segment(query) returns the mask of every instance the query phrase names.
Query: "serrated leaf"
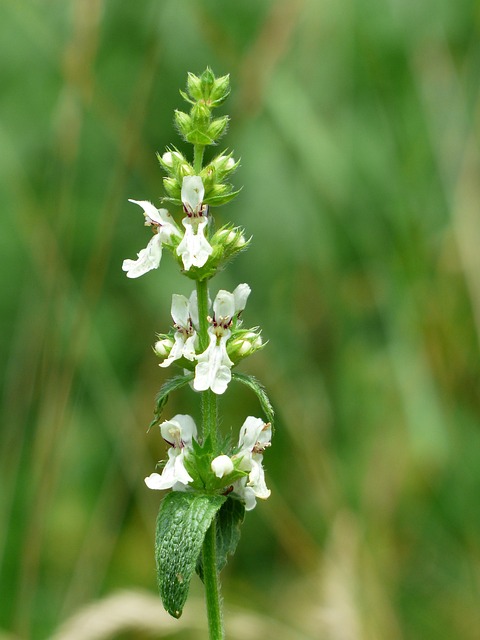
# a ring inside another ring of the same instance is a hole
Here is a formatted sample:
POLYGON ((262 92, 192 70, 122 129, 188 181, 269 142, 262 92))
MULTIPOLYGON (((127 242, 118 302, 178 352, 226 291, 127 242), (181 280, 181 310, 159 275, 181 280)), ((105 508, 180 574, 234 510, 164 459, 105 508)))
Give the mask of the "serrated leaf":
POLYGON ((193 379, 194 375, 193 373, 188 373, 190 374, 176 376, 166 381, 160 389, 156 397, 155 402, 154 417, 149 426, 150 429, 157 424, 160 420, 163 409, 167 402, 170 393, 189 383, 193 379))
POLYGON ((232 375, 232 379, 242 383, 252 389, 257 396, 268 421, 273 425, 274 421, 274 410, 268 397, 265 388, 261 384, 254 376, 235 372, 232 375))
POLYGON ((163 604, 168 613, 177 619, 181 616, 187 597, 191 578, 196 566, 197 559, 201 551, 205 535, 215 515, 226 500, 226 496, 189 493, 174 491, 166 495, 161 504, 157 520, 155 550, 158 585, 163 604))
MULTIPOLYGON (((228 497, 218 512, 216 518, 216 538, 217 560, 217 568, 220 572, 228 561, 228 556, 233 555, 238 544, 241 534, 241 526, 244 519, 245 509, 243 503, 238 500, 228 497)), ((196 568, 196 572, 203 581, 203 561, 201 552, 198 557, 196 568)))

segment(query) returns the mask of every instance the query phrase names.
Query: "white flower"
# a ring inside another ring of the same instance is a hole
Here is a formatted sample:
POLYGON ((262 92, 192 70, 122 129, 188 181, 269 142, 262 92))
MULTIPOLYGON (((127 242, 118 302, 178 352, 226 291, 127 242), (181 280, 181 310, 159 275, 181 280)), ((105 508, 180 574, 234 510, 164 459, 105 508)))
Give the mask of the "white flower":
POLYGON ((215 458, 211 463, 211 469, 219 479, 229 474, 234 470, 234 466, 231 458, 226 455, 220 455, 215 458))
POLYGON ((122 269, 126 272, 127 277, 132 278, 136 278, 153 269, 158 268, 162 254, 162 244, 169 241, 172 235, 180 235, 177 227, 172 217, 166 209, 156 209, 153 204, 147 201, 128 200, 143 207, 145 219, 145 225, 153 228, 155 234, 146 247, 137 254, 137 260, 127 259, 123 261, 122 269))
POLYGON ((270 491, 266 485, 264 472, 262 464, 264 450, 270 446, 271 437, 272 433, 270 424, 266 424, 260 419, 249 416, 245 421, 241 429, 239 439, 239 451, 234 458, 239 459, 238 468, 249 473, 248 478, 243 478, 235 483, 235 492, 242 497, 245 502, 245 508, 247 511, 253 509, 256 503, 256 498, 267 499, 270 495, 270 491))
POLYGON ((205 236, 205 230, 208 223, 207 217, 208 211, 208 207, 203 205, 204 189, 202 179, 198 176, 184 176, 182 184, 181 197, 186 215, 182 220, 185 232, 184 236, 177 248, 177 255, 181 256, 185 270, 189 270, 192 266, 201 267, 206 263, 213 250, 205 236))
POLYGON ((171 313, 176 331, 174 338, 174 343, 168 357, 158 366, 167 367, 174 361, 184 357, 191 361, 195 359, 195 345, 197 338, 196 328, 198 327, 198 316, 197 295, 195 290, 188 300, 184 295, 173 294, 172 299, 171 313))
POLYGON ((172 487, 176 490, 183 490, 187 484, 193 480, 184 466, 185 452, 192 448, 192 440, 197 434, 196 424, 190 416, 178 414, 169 421, 163 422, 160 426, 162 436, 171 447, 168 452, 168 460, 161 474, 153 473, 144 480, 149 489, 164 490, 172 487))
POLYGON ((203 391, 210 388, 215 394, 223 394, 227 388, 228 384, 231 379, 231 368, 234 364, 228 356, 226 348, 226 343, 231 334, 230 330, 226 330, 224 334, 219 338, 212 331, 212 327, 209 328, 210 338, 210 343, 206 350, 201 354, 197 356, 197 365, 195 369, 195 377, 193 383, 195 391, 203 391))
POLYGON ((213 304, 214 316, 208 330, 210 337, 209 345, 203 353, 197 356, 197 365, 195 371, 195 376, 193 384, 195 390, 202 391, 210 388, 215 394, 223 394, 231 379, 231 369, 234 364, 228 355, 226 344, 231 335, 230 328, 234 320, 243 310, 250 292, 250 288, 246 283, 237 286, 233 293, 223 290, 219 291, 213 304))
POLYGON ((185 212, 191 216, 201 215, 203 209, 204 187, 203 182, 200 176, 185 176, 182 183, 181 197, 185 212))

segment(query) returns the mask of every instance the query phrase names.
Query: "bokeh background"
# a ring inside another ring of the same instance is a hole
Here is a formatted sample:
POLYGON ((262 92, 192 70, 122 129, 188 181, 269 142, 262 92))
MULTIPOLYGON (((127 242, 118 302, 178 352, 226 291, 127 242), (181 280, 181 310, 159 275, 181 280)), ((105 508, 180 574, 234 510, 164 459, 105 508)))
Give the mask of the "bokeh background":
MULTIPOLYGON (((150 350, 157 331, 168 329, 171 293, 191 291, 166 254, 159 270, 132 282, 120 271, 123 258, 134 257, 149 237, 130 198, 158 201, 164 192, 155 153, 180 142, 171 121, 189 70, 199 73, 209 64, 218 75, 230 72, 234 92, 222 111, 233 116, 224 144, 243 160, 234 182, 244 190, 232 204, 216 211, 217 219, 244 225, 253 236, 253 247, 216 279, 215 288, 230 288, 245 280, 253 289, 244 320, 261 326, 269 347, 242 365, 266 385, 279 417, 273 446, 265 456, 271 498, 247 516, 238 553, 222 574, 229 638, 295 640, 477 640, 480 636, 480 221, 479 124, 480 6, 473 0, 244 0, 235 3, 212 0, 2 0, 0 7, 0 133, 2 414, 0 432, 0 626, 2 639, 205 638, 201 583, 195 576, 183 620, 169 621, 157 599, 153 558, 153 535, 160 494, 146 490, 143 481, 166 451, 157 432, 146 433, 156 392, 167 377, 150 350)), ((239 426, 247 415, 260 413, 254 397, 235 386, 222 399, 224 426, 239 426)), ((188 390, 172 397, 166 411, 199 414, 198 398, 188 390)))

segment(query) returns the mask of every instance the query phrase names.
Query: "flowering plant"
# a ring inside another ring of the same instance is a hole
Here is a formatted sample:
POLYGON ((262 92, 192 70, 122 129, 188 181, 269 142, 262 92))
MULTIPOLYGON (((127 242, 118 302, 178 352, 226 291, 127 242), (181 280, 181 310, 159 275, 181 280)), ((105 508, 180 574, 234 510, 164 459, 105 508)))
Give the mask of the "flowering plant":
POLYGON ((180 223, 164 208, 157 208, 147 200, 129 200, 142 208, 145 222, 153 234, 146 247, 139 252, 136 260, 126 259, 122 267, 128 278, 137 278, 159 267, 164 248, 172 254, 183 274, 196 283, 190 297, 173 293, 171 308, 173 327, 168 334, 159 334, 153 349, 163 369, 178 365, 180 373, 163 384, 156 399, 155 414, 150 427, 158 426, 162 437, 169 446, 167 461, 145 479, 147 487, 154 490, 172 490, 161 502, 157 523, 155 552, 159 589, 165 607, 175 618, 180 616, 188 594, 190 580, 195 569, 204 582, 211 639, 224 638, 219 592, 219 572, 236 548, 244 512, 255 508, 256 500, 270 497, 262 464, 264 451, 271 445, 273 410, 264 389, 254 377, 233 371, 240 361, 265 346, 258 328, 243 329, 243 315, 251 290, 247 283, 240 283, 233 292, 218 290, 212 304, 209 294, 209 282, 230 260, 250 245, 241 228, 227 223, 216 230, 211 208, 225 204, 238 194, 228 180, 238 166, 231 153, 222 152, 203 165, 205 147, 216 144, 227 128, 228 116, 213 117, 213 110, 224 102, 230 91, 228 75, 217 79, 209 68, 201 75, 188 74, 187 91, 180 93, 191 106, 189 113, 175 111, 175 123, 184 140, 194 145, 192 163, 173 146, 157 158, 167 175, 163 181, 167 196, 164 201, 184 211, 180 223), (237 446, 220 435, 218 423, 218 397, 226 392, 233 381, 245 384, 258 395, 266 419, 247 415, 241 427, 237 446), (163 410, 170 393, 188 384, 202 396, 202 421, 200 431, 191 416, 180 414, 161 422, 163 410))

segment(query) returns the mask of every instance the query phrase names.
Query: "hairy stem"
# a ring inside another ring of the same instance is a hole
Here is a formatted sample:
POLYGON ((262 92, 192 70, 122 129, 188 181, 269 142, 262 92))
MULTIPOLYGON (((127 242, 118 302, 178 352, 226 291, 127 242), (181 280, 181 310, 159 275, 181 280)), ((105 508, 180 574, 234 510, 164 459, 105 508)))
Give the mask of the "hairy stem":
MULTIPOLYGON (((214 518, 211 525, 206 534, 203 545, 203 566, 206 601, 210 640, 224 640, 224 634, 221 607, 219 575, 217 569, 216 536, 216 519, 214 518)), ((215 451, 217 444, 217 411, 218 407, 217 396, 209 389, 202 393, 202 410, 203 438, 209 437, 212 451, 215 451)), ((208 319, 208 280, 196 282, 199 325, 199 337, 200 347, 203 352, 209 346, 208 319)), ((197 174, 201 171, 204 146, 196 145, 194 149, 194 169, 197 174)))
POLYGON ((205 146, 201 145, 194 145, 194 171, 197 176, 200 172, 202 168, 203 156, 205 146))
POLYGON ((219 576, 216 564, 216 518, 214 518, 211 525, 206 534, 203 545, 203 558, 204 580, 210 640, 223 640, 225 636, 223 626, 219 576))

